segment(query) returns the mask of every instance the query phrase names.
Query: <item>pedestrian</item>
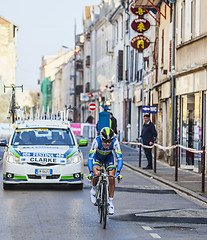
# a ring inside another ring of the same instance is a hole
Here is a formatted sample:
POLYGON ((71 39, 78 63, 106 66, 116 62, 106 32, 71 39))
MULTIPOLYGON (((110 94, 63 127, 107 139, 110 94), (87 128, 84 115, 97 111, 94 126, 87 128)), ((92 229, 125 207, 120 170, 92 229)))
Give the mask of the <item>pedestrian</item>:
POLYGON ((111 127, 116 135, 117 135, 117 120, 113 115, 111 111, 110 113, 110 129, 111 127))
POLYGON ((93 123, 93 117, 91 113, 90 113, 88 117, 87 118, 86 122, 89 123, 93 123))
MULTIPOLYGON (((153 145, 155 140, 157 136, 157 132, 154 125, 151 121, 150 118, 150 114, 145 114, 144 117, 144 122, 142 130, 141 135, 139 138, 139 141, 143 143, 143 145, 151 146, 153 145)), ((142 169, 153 169, 152 162, 152 148, 144 148, 144 150, 148 163, 148 165, 142 169)))

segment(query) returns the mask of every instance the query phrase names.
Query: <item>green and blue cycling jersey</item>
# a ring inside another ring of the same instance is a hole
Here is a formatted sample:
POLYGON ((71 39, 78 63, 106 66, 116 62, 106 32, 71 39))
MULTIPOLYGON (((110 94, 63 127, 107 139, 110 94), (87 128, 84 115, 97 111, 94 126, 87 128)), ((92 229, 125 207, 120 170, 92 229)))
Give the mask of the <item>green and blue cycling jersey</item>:
POLYGON ((88 164, 89 171, 93 171, 93 166, 97 165, 101 166, 103 163, 105 167, 105 169, 116 169, 117 167, 117 171, 121 171, 123 164, 122 153, 120 147, 120 145, 117 138, 114 138, 111 143, 111 144, 108 149, 103 146, 100 136, 99 136, 94 139, 89 153, 88 164), (118 164, 116 168, 115 160, 113 152, 113 150, 118 160, 118 164))

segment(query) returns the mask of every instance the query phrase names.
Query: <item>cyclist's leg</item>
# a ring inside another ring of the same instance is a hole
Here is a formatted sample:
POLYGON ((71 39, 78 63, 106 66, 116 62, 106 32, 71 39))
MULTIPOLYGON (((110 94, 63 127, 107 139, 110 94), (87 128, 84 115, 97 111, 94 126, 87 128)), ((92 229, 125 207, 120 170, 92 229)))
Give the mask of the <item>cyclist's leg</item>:
MULTIPOLYGON (((106 170, 113 170, 109 172, 109 175, 115 176, 116 171, 115 160, 113 154, 110 154, 106 160, 105 161, 105 166, 106 170)), ((109 179, 109 198, 113 198, 114 194, 115 186, 115 178, 111 177, 107 178, 109 179)))
MULTIPOLYGON (((114 210, 113 199, 115 187, 115 179, 114 177, 110 177, 108 178, 109 182, 108 191, 109 192, 108 201, 108 213, 109 215, 113 215, 114 214, 114 210)), ((115 162, 113 154, 112 154, 108 156, 105 162, 105 166, 106 170, 110 170, 112 171, 109 171, 109 175, 115 176, 116 169, 115 162)))
MULTIPOLYGON (((94 204, 96 204, 97 198, 96 199, 97 191, 97 185, 99 178, 93 178, 92 181, 92 187, 90 192, 91 202, 94 204)), ((95 154, 93 161, 93 170, 94 176, 97 176, 101 173, 96 170, 101 168, 100 167, 101 163, 99 159, 98 160, 95 154)))
MULTIPOLYGON (((102 162, 95 154, 93 161, 93 170, 94 176, 96 176, 100 175, 100 171, 97 171, 101 169, 102 162)), ((92 185, 95 187, 97 185, 99 178, 93 178, 92 181, 92 185)))

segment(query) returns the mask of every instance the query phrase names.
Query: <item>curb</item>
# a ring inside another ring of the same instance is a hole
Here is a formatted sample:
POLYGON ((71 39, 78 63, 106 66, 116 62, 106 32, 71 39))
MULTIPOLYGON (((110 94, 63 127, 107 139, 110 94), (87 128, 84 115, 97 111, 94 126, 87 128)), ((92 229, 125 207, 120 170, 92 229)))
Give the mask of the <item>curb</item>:
POLYGON ((164 179, 164 178, 156 176, 156 175, 149 173, 141 169, 139 169, 135 167, 130 164, 124 162, 123 165, 137 172, 150 178, 152 178, 160 182, 177 190, 200 201, 201 201, 206 204, 207 204, 207 200, 206 198, 201 196, 190 190, 180 186, 177 184, 176 184, 164 179))

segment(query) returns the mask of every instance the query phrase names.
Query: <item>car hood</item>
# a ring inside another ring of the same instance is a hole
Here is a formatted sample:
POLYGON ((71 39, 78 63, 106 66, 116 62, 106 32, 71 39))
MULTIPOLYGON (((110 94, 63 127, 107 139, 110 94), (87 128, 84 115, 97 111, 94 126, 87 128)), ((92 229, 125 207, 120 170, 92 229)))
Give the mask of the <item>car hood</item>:
POLYGON ((19 147, 14 146, 10 146, 9 149, 16 157, 20 158, 21 163, 22 162, 34 162, 42 164, 52 163, 55 164, 64 164, 66 163, 66 159, 70 157, 78 151, 78 150, 77 146, 44 146, 40 145, 42 146, 17 146, 19 147))

